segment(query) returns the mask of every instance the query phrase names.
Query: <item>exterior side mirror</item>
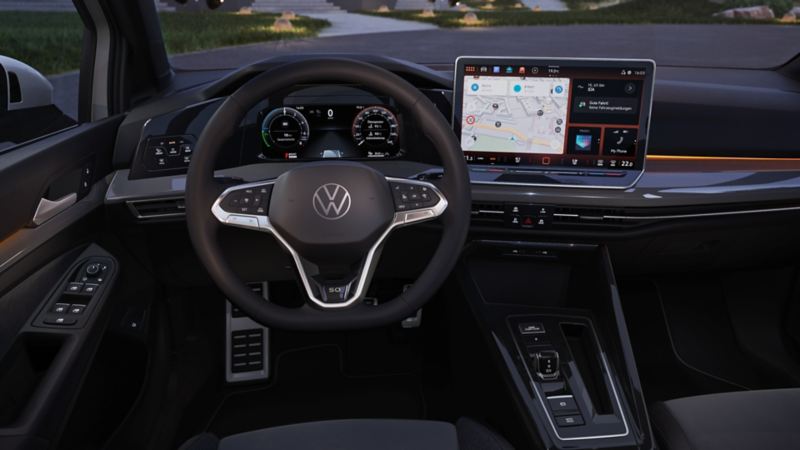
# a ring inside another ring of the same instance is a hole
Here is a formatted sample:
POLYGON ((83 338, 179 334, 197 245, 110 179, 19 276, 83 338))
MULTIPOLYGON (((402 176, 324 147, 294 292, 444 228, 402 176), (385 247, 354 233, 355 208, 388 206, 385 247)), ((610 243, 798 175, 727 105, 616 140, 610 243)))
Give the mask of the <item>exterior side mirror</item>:
POLYGON ((12 58, 0 55, 0 112, 20 110, 51 105, 53 101, 53 86, 40 72, 24 63, 12 58))

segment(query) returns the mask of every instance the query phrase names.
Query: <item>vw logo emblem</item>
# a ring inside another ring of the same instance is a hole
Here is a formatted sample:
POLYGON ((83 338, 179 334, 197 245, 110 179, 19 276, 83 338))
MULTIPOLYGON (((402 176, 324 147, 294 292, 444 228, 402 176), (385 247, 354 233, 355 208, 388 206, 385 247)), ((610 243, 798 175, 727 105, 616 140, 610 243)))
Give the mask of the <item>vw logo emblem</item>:
POLYGON ((351 206, 351 196, 348 190, 344 187, 335 183, 327 183, 317 188, 313 195, 313 207, 316 213, 322 218, 328 220, 338 220, 345 216, 348 212, 351 206))

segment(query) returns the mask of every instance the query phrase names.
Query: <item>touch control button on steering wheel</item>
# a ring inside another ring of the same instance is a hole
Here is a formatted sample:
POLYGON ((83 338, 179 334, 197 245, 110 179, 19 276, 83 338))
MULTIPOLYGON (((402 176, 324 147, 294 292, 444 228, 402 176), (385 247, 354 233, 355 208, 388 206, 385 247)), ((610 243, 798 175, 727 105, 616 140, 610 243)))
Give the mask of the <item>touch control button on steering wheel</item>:
POLYGON ((403 211, 416 209, 427 208, 436 205, 440 200, 439 196, 430 188, 427 186, 409 183, 391 183, 391 189, 393 196, 396 211, 403 211))
POLYGON ((221 206, 223 210, 230 213, 247 214, 266 215, 268 209, 272 186, 262 186, 235 190, 230 192, 221 202, 221 206))

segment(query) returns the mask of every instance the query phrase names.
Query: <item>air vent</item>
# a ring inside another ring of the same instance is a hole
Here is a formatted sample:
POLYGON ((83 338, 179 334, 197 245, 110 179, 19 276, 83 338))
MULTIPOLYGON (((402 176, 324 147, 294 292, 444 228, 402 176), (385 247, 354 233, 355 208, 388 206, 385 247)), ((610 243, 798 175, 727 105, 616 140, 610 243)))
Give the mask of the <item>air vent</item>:
POLYGON ((627 216, 625 210, 577 207, 556 207, 553 216, 553 224, 559 226, 567 226, 586 227, 590 226, 599 227, 626 227, 638 225, 638 221, 622 218, 627 216))
POLYGON ((146 200, 136 200, 128 201, 127 204, 133 215, 138 219, 144 220, 159 219, 165 219, 181 217, 185 216, 185 202, 181 196, 176 198, 170 198, 146 200))
POLYGON ((21 88, 18 76, 15 72, 8 72, 10 98, 9 99, 10 103, 19 103, 22 101, 21 88))
POLYGON ((472 214, 473 220, 487 223, 494 222, 492 223, 502 224, 504 219, 504 213, 505 207, 503 203, 472 203, 472 214))

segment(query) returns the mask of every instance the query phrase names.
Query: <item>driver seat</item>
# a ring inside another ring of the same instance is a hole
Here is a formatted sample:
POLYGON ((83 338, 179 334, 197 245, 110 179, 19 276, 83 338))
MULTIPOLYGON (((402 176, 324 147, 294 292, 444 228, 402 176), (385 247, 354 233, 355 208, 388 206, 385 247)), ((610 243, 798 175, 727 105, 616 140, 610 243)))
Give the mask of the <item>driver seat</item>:
POLYGON ((310 422, 274 427, 237 434, 218 439, 214 434, 206 433, 193 437, 181 446, 179 450, 382 450, 513 450, 512 446, 501 436, 474 420, 462 418, 454 425, 449 423, 436 421, 393 419, 359 419, 310 422))

